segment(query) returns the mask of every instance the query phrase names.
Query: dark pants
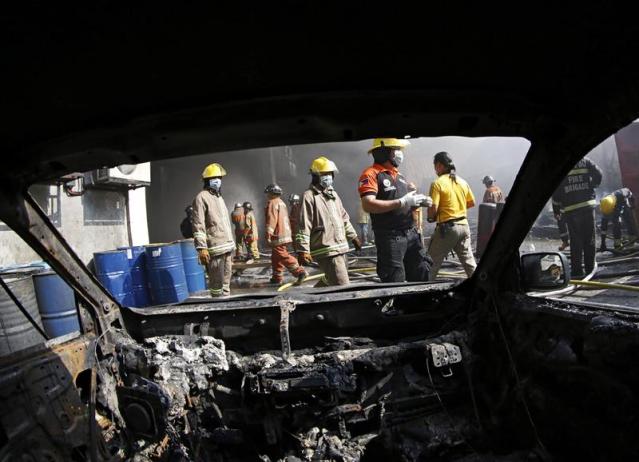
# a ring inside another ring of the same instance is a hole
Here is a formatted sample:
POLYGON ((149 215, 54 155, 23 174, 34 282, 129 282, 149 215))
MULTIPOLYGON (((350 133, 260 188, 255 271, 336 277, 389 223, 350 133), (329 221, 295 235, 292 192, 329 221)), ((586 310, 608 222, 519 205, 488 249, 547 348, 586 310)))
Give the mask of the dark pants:
POLYGON ((630 236, 636 236, 637 234, 634 217, 633 214, 633 210, 627 207, 623 207, 618 215, 613 216, 612 220, 613 232, 613 239, 621 239, 622 235, 622 224, 625 225, 627 234, 630 236))
POLYGON ((571 255, 571 272, 573 276, 577 277, 584 276, 584 269, 586 274, 593 272, 595 261, 595 227, 595 213, 594 208, 585 207, 565 214, 570 237, 571 255))
POLYGON ((558 222, 558 226, 560 234, 561 239, 563 243, 568 243, 569 241, 569 233, 567 224, 565 216, 562 214, 559 219, 558 222))
POLYGON ((377 273, 382 282, 428 281, 432 260, 424 248, 423 243, 415 228, 404 231, 388 231, 374 230, 377 253, 377 273))

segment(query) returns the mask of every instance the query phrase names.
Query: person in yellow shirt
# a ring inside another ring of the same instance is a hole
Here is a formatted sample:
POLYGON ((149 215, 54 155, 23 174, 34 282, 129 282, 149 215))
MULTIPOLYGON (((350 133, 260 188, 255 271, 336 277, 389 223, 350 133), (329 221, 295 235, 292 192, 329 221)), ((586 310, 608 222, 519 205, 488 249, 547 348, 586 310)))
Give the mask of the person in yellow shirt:
POLYGON ((469 278, 477 267, 471 247, 471 236, 467 216, 467 209, 475 206, 475 198, 467 182, 456 175, 455 166, 448 152, 439 152, 434 157, 434 168, 438 177, 431 185, 430 193, 433 203, 428 212, 429 221, 436 221, 437 225, 430 242, 429 252, 433 261, 430 276, 431 280, 435 279, 444 259, 452 249, 457 256, 469 278))

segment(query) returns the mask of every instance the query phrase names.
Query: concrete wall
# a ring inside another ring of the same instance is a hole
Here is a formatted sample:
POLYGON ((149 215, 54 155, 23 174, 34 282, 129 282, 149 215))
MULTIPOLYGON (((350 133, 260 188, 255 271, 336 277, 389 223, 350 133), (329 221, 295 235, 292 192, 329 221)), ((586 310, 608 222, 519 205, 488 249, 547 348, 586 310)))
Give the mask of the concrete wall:
MULTIPOLYGON (((145 188, 129 191, 87 190, 84 195, 77 197, 68 197, 58 186, 36 185, 29 189, 32 195, 82 260, 87 263, 92 259, 93 252, 112 249, 130 244, 127 223, 126 198, 130 195, 131 234, 135 245, 148 243, 148 232, 146 222, 145 188)), ((0 225, 0 266, 28 263, 41 260, 22 240, 18 235, 4 225, 0 225)))

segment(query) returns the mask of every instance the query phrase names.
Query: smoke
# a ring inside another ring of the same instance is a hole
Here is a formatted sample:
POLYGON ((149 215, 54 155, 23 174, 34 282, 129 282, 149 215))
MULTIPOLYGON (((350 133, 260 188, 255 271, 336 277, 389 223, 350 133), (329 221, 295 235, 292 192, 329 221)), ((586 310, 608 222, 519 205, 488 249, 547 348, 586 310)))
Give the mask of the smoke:
MULTIPOLYGON (((284 190, 284 200, 292 193, 301 193, 308 188, 310 181, 308 170, 313 159, 323 154, 334 161, 340 170, 335 179, 335 185, 352 220, 356 220, 359 201, 357 186, 360 173, 373 162, 368 152, 373 140, 363 141, 277 147, 201 155, 152 163, 152 183, 148 195, 148 217, 150 238, 154 242, 166 242, 181 238, 178 227, 184 216, 184 209, 202 187, 201 172, 211 162, 220 162, 228 172, 223 181, 222 192, 230 212, 236 202, 252 201, 259 221, 263 223, 263 209, 265 204, 264 187, 275 180, 284 190)), ((435 175, 432 162, 434 154, 440 151, 448 151, 455 163, 458 175, 469 183, 478 203, 482 200, 484 188, 482 180, 485 175, 492 175, 507 197, 521 165, 530 147, 530 142, 523 138, 490 137, 468 138, 451 136, 445 137, 411 139, 400 169, 408 180, 415 182, 420 192, 427 194, 435 175)), ((598 191, 599 197, 622 186, 614 137, 610 137, 590 152, 588 156, 604 170, 604 179, 598 191)), ((478 207, 469 210, 469 217, 472 221, 477 215, 478 207)))
MULTIPOLYGON (((335 187, 342 199, 349 215, 355 220, 359 202, 357 187, 359 177, 363 170, 372 164, 372 157, 366 153, 372 144, 372 139, 363 141, 290 146, 208 154, 156 162, 152 162, 152 183, 148 196, 148 216, 150 239, 155 242, 165 242, 180 238, 179 225, 184 215, 184 209, 201 188, 201 173, 205 166, 212 162, 220 162, 228 172, 223 181, 222 192, 230 211, 236 202, 252 201, 259 220, 263 220, 263 208, 265 204, 264 187, 274 180, 283 187, 285 200, 291 192, 300 194, 307 189, 310 182, 308 170, 313 159, 323 155, 334 161, 340 170, 335 179, 335 187)), ((524 138, 481 138, 441 137, 412 139, 404 157, 404 162, 400 168, 406 178, 417 185, 419 192, 428 193, 430 184, 435 178, 432 161, 434 154, 440 151, 448 151, 456 165, 458 175, 468 181, 479 203, 483 195, 484 187, 480 180, 486 175, 492 175, 507 195, 530 145, 524 138)), ((476 214, 476 209, 469 212, 472 219, 476 214)))

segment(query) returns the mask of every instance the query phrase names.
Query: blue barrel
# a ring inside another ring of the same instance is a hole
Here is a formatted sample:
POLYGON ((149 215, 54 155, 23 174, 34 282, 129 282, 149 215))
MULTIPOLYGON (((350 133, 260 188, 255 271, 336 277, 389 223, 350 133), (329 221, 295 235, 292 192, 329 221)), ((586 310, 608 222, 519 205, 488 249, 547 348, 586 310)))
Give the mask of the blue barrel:
POLYGON ((122 250, 114 250, 112 251, 98 252, 94 253, 94 265, 97 278, 107 291, 121 304, 125 306, 130 306, 134 303, 129 265, 126 251, 122 250))
POLYGON ((206 283, 204 270, 202 265, 199 264, 198 255, 194 245, 194 239, 185 239, 179 241, 181 248, 183 265, 188 289, 189 293, 192 294, 206 290, 206 283))
POLYGON ((164 304, 181 302, 189 296, 182 258, 180 243, 173 244, 153 244, 145 246, 147 277, 151 299, 154 304, 164 304))
POLYGON ((51 337, 56 337, 80 330, 79 322, 74 293, 70 286, 60 277, 54 272, 48 271, 33 275, 33 282, 35 290, 37 302, 45 332, 51 337))
POLYGON ((120 247, 117 249, 126 251, 130 271, 133 300, 132 306, 139 307, 144 307, 150 305, 150 300, 146 272, 146 256, 144 246, 135 246, 131 247, 120 247))

